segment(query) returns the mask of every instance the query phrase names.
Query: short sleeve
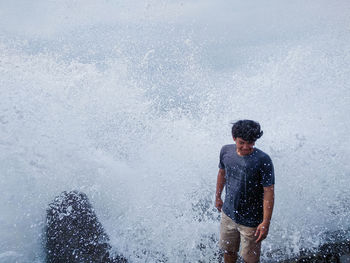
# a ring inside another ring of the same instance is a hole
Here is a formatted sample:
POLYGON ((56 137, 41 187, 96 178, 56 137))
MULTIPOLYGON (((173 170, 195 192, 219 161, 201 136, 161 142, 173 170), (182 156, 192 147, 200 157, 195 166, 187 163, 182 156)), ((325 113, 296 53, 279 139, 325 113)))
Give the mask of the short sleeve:
POLYGON ((267 154, 262 160, 260 171, 262 176, 262 183, 263 187, 267 187, 275 184, 275 182, 274 167, 271 159, 267 154))
POLYGON ((223 149, 225 148, 222 148, 220 152, 220 157, 219 166, 218 164, 219 169, 225 169, 225 166, 223 162, 223 158, 224 150, 223 149))

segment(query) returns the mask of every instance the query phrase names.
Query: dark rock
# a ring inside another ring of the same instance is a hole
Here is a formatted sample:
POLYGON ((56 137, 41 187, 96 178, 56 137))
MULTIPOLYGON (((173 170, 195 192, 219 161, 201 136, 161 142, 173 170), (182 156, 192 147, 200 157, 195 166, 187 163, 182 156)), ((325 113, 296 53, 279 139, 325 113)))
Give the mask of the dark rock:
POLYGON ((46 263, 124 263, 128 261, 123 256, 111 256, 109 252, 111 248, 108 235, 106 234, 93 209, 86 195, 86 194, 76 191, 64 192, 52 202, 47 210, 46 239, 46 263))
POLYGON ((347 261, 342 261, 342 258, 350 253, 350 242, 347 240, 339 242, 329 243, 320 246, 316 252, 307 251, 303 251, 298 257, 286 260, 280 261, 282 263, 342 263, 347 261))

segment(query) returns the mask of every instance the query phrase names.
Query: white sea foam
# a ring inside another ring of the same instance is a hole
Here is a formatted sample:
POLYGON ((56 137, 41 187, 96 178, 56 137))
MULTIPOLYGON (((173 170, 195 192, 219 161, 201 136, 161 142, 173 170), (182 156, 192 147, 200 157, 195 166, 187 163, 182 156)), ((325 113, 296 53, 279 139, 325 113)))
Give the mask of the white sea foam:
POLYGON ((348 206, 349 165, 347 159, 349 152, 349 73, 350 66, 348 1, 330 3, 326 1, 272 1, 268 3, 191 1, 184 3, 163 1, 131 2, 87 1, 37 2, 29 5, 25 1, 2 1, 1 6, 0 43, 0 204, 0 255, 16 258, 16 262, 40 262, 44 259, 42 245, 46 206, 60 191, 77 189, 87 193, 110 237, 113 247, 135 262, 156 262, 165 258, 170 262, 208 262, 215 257, 218 234, 218 215, 213 207, 219 149, 224 144, 231 143, 230 122, 242 118, 259 120, 265 133, 256 145, 271 155, 276 170, 276 204, 270 236, 264 243, 264 261, 272 254, 280 258, 325 242, 327 232, 348 230, 350 214, 348 206))

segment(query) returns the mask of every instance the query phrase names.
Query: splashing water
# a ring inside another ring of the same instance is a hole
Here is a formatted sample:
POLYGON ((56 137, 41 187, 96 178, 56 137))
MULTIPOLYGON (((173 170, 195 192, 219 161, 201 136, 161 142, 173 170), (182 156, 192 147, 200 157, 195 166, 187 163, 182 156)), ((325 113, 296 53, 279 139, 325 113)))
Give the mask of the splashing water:
POLYGON ((349 2, 345 1, 269 1, 256 3, 239 1, 213 3, 209 1, 148 1, 144 2, 78 1, 37 1, 29 5, 26 1, 5 1, 1 3, 0 44, 0 192, 0 262, 44 262, 42 243, 46 206, 60 191, 78 189, 88 195, 115 248, 134 262, 215 262, 219 227, 218 214, 213 207, 219 150, 223 144, 231 143, 230 122, 242 118, 258 119, 265 133, 256 146, 270 154, 275 164, 276 176, 276 205, 269 237, 263 244, 262 261, 283 259, 298 253, 300 249, 314 247, 325 243, 330 233, 341 232, 344 238, 349 237, 350 212, 348 206, 349 186, 349 149, 348 130, 350 57, 349 2))

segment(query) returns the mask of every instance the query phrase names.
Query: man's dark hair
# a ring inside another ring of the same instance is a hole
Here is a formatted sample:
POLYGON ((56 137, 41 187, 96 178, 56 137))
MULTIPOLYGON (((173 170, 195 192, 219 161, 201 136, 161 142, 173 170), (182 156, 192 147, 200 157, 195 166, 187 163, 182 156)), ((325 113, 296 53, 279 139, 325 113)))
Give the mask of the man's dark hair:
POLYGON ((235 138, 239 137, 246 141, 251 142, 253 142, 260 138, 263 134, 263 132, 260 127, 260 123, 250 120, 240 120, 238 121, 231 124, 233 124, 232 129, 232 134, 233 138, 235 138))

